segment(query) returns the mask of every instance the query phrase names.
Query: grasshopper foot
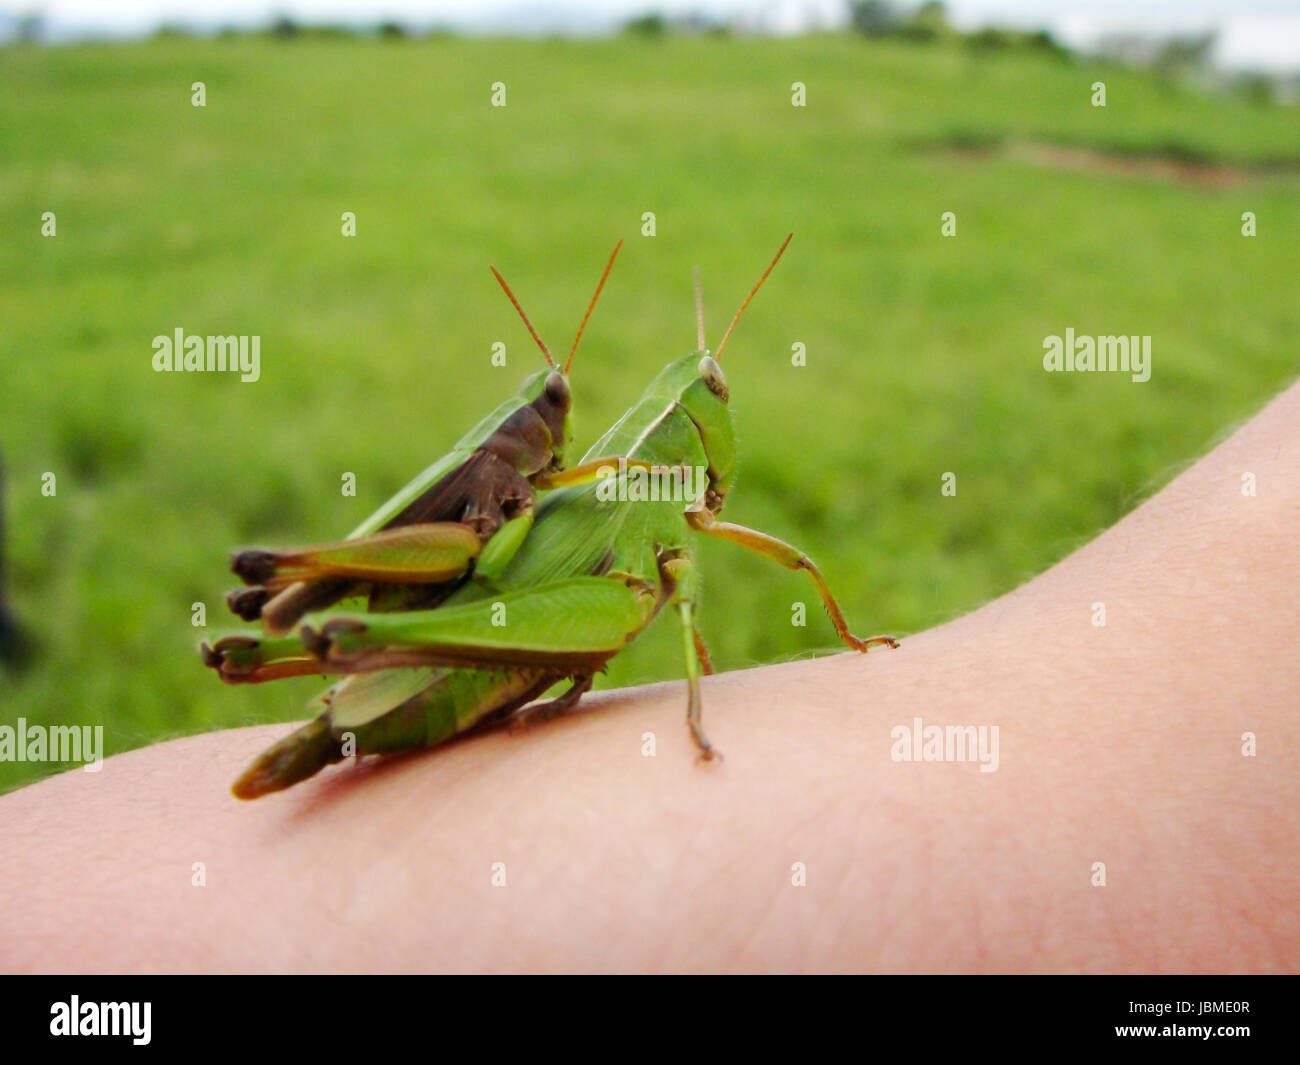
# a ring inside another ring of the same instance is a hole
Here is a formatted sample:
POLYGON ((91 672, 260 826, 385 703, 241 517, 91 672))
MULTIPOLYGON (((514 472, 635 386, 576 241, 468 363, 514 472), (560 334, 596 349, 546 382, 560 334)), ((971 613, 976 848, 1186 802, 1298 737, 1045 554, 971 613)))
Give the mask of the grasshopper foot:
POLYGON ((247 667, 242 665, 240 660, 252 656, 257 650, 259 643, 258 639, 242 636, 228 636, 219 639, 212 644, 205 642, 201 644, 200 650, 205 665, 217 671, 224 681, 251 670, 247 667))
POLYGON ((235 552, 231 557, 231 570, 248 585, 252 586, 265 584, 275 576, 277 565, 276 553, 266 549, 254 548, 235 552))
POLYGON ((220 638, 211 644, 204 642, 200 648, 204 663, 217 672, 221 680, 230 684, 259 683, 289 677, 322 673, 320 662, 302 654, 298 648, 283 641, 269 640, 243 635, 231 635, 220 638))
POLYGON ((525 732, 530 725, 546 723, 555 718, 562 710, 555 707, 556 699, 524 707, 514 713, 508 720, 508 731, 513 736, 518 736, 525 732))
POLYGON ((866 639, 852 637, 852 646, 859 651, 865 653, 873 646, 887 646, 892 649, 896 649, 901 646, 900 641, 890 636, 876 636, 866 639))
POLYGON ((257 620, 261 617, 262 609, 265 604, 271 597, 271 592, 265 588, 258 586, 236 589, 228 594, 226 600, 229 609, 242 620, 250 622, 257 620))
POLYGON ((582 695, 589 691, 594 681, 594 675, 574 679, 571 687, 557 698, 525 706, 514 713, 509 720, 509 730, 512 735, 519 735, 533 722, 542 723, 547 722, 570 710, 578 704, 582 695))
POLYGON ((552 719, 556 715, 549 713, 538 713, 524 714, 520 712, 510 717, 508 724, 508 731, 511 736, 520 736, 528 730, 529 726, 535 723, 544 723, 552 719))
POLYGON ((690 719, 688 723, 692 733, 692 737, 699 750, 696 761, 697 765, 715 761, 724 761, 723 755, 711 742, 705 734, 697 719, 690 719))

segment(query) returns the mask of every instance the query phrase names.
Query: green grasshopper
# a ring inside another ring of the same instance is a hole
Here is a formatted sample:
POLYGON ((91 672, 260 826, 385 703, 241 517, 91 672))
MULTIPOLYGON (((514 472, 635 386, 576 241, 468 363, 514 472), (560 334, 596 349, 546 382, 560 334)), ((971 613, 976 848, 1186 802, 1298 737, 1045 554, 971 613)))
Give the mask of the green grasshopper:
POLYGON ((306 612, 329 607, 340 600, 365 595, 372 611, 435 606, 468 572, 485 579, 499 573, 529 533, 537 491, 592 477, 596 466, 563 471, 565 452, 572 439, 571 398, 567 377, 579 343, 621 247, 621 240, 610 257, 562 369, 558 366, 499 271, 490 269, 544 355, 549 368, 528 376, 519 391, 468 432, 448 454, 434 462, 341 541, 288 551, 244 550, 234 555, 231 569, 249 585, 228 596, 229 608, 246 621, 261 620, 267 637, 235 633, 202 648, 205 661, 230 683, 260 682, 322 671, 296 638, 285 636, 306 612))
MULTIPOLYGON (((669 603, 681 622, 688 688, 687 720, 702 761, 720 756, 702 729, 700 676, 712 670, 694 619, 700 581, 691 551, 698 533, 736 543, 792 569, 807 570, 841 639, 854 650, 899 643, 890 636, 854 637, 821 572, 803 552, 767 534, 717 520, 736 472, 736 449, 727 385, 718 361, 735 325, 789 244, 789 236, 733 318, 714 356, 706 349, 697 281, 698 348, 660 371, 637 403, 592 447, 582 465, 612 463, 592 456, 618 454, 652 469, 703 469, 706 483, 690 500, 638 499, 608 491, 609 480, 596 480, 560 488, 542 498, 530 533, 500 572, 483 580, 463 582, 434 609, 388 614, 333 617, 301 626, 301 643, 324 671, 349 674, 319 699, 320 715, 260 756, 234 784, 234 794, 247 799, 289 786, 350 754, 386 753, 441 743, 458 734, 509 719, 516 725, 547 718, 575 706, 598 672, 669 603), (568 690, 546 703, 532 702, 555 684, 568 681, 568 690)), ((620 466, 615 478, 627 478, 627 466, 620 466)))

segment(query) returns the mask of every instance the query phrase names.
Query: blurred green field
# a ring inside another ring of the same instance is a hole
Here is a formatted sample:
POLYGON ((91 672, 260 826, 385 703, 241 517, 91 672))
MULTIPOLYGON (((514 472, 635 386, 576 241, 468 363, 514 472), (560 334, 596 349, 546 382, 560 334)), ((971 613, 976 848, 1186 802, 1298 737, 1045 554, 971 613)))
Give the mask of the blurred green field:
MULTIPOLYGON (((690 266, 701 265, 711 343, 788 230, 796 240, 729 344, 726 363, 743 458, 726 516, 795 541, 821 562, 857 632, 915 632, 967 611, 1038 573, 1119 517, 1295 376, 1298 182, 1284 173, 1215 186, 1051 168, 1012 155, 949 153, 926 145, 1026 142, 1193 155, 1244 169, 1300 151, 1300 113, 1200 95, 1133 73, 1016 54, 992 56, 831 36, 784 40, 308 42, 198 41, 0 51, 0 446, 8 472, 9 598, 40 649, 26 674, 0 674, 0 722, 103 724, 110 753, 188 732, 298 718, 320 681, 226 688, 200 665, 190 604, 207 603, 209 630, 226 626, 227 554, 235 546, 305 543, 342 535, 542 363, 486 268, 499 266, 552 346, 566 350, 610 246, 629 239, 580 351, 573 378, 582 451, 667 360, 695 346, 690 266), (193 334, 260 334, 263 378, 153 373, 151 339, 180 327, 193 334), (1066 331, 1153 335, 1153 377, 1044 373, 1042 338, 1066 331), (1107 81, 1108 107, 1089 106, 1092 81, 1107 81), (941 212, 957 212, 958 236, 940 237, 941 212), (358 236, 340 236, 341 212, 356 211, 358 236), (1259 236, 1240 236, 1244 210, 1257 212, 1259 236), (43 211, 57 212, 58 237, 40 236, 43 211), (507 84, 507 108, 488 106, 495 81, 507 84), (190 106, 193 81, 207 83, 207 107, 190 106), (791 107, 793 81, 807 83, 807 107, 791 107), (508 367, 489 363, 496 340, 508 344, 508 367), (657 236, 639 235, 644 211, 657 213, 657 236), (940 495, 943 472, 957 473, 957 496, 940 495), (358 476, 356 498, 339 493, 345 471, 358 476), (57 497, 41 496, 44 472, 57 473, 57 497), (807 367, 791 366, 793 343, 806 344, 807 367)), ((726 545, 704 544, 702 626, 720 670, 783 659, 835 644, 807 582, 726 545), (792 601, 810 603, 808 627, 791 627, 792 601)), ((664 617, 612 668, 604 686, 681 676, 677 638, 664 617)), ((60 767, 0 762, 0 790, 60 767)))

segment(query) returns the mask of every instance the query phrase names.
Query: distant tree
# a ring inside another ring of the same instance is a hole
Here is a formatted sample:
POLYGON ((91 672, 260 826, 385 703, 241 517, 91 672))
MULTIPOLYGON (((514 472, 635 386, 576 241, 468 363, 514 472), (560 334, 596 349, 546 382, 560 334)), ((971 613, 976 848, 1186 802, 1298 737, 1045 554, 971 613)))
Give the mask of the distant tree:
POLYGON ((186 39, 195 36, 190 28, 181 23, 172 21, 166 21, 158 26, 153 35, 155 40, 186 39))
POLYGON ((16 40, 25 43, 38 43, 43 39, 45 27, 43 17, 40 13, 33 12, 19 15, 15 20, 14 31, 16 40))
POLYGON ((630 19, 623 24, 623 32, 629 35, 647 38, 660 38, 666 35, 668 31, 668 22, 663 14, 651 12, 630 19))
POLYGON ((1065 58, 1071 54, 1070 49, 1055 39, 1053 35, 1046 29, 1029 33, 1026 39, 1026 44, 1031 50, 1040 51, 1059 58, 1065 58))
POLYGON ((898 9, 888 0, 849 0, 850 27, 855 31, 873 37, 881 37, 893 35, 897 30, 902 18, 898 9))
POLYGON ((391 40, 405 40, 408 36, 408 32, 405 26, 395 21, 388 20, 380 23, 377 29, 378 34, 382 39, 391 40))
POLYGON ((1275 101, 1277 93, 1277 86, 1273 78, 1265 74, 1256 72, 1250 72, 1239 75, 1234 82, 1234 89, 1248 102, 1256 106, 1266 106, 1271 104, 1275 101))
POLYGON ((928 0, 914 9, 899 6, 887 0, 850 0, 848 5, 850 26, 855 31, 874 38, 894 37, 916 43, 930 43, 951 35, 953 31, 949 25, 946 7, 940 0, 928 0))
POLYGON ((924 42, 936 41, 947 35, 950 31, 945 5, 939 0, 926 0, 899 28, 900 36, 913 41, 924 42))
POLYGON ((301 31, 299 26, 293 19, 286 15, 280 15, 273 20, 269 31, 272 37, 279 40, 288 40, 296 38, 300 35, 301 31))
POLYGON ((1152 65, 1157 72, 1166 76, 1178 76, 1210 67, 1212 52, 1218 36, 1213 30, 1200 35, 1185 37, 1170 37, 1159 43, 1155 50, 1152 65))
POLYGON ((966 46, 974 52, 995 52, 1008 50, 1015 46, 1015 36, 1012 31, 990 26, 987 26, 965 36, 966 46))
POLYGON ((302 33, 304 37, 321 40, 335 40, 356 38, 361 35, 355 28, 347 25, 323 23, 302 27, 302 33))

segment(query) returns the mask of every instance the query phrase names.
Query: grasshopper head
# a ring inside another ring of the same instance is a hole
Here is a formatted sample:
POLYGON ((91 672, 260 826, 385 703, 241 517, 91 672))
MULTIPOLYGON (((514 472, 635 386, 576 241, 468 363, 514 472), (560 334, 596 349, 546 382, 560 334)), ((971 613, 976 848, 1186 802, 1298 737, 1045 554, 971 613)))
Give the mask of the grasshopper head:
POLYGON ((562 467, 566 450, 572 439, 572 427, 571 414, 572 396, 568 382, 563 373, 556 369, 548 369, 532 375, 524 383, 523 394, 529 400, 529 404, 540 418, 550 436, 550 465, 553 469, 562 467))
MULTIPOLYGON (((550 369, 537 372, 525 381, 522 393, 545 427, 546 441, 538 440, 533 432, 522 448, 515 448, 511 455, 517 468, 531 474, 542 468, 559 469, 563 467, 566 450, 572 439, 571 398, 567 377, 580 341, 623 242, 619 240, 611 254, 575 337, 567 359, 561 368, 537 333, 506 281, 494 266, 490 269, 541 351, 550 369), (535 462, 542 450, 547 456, 540 465, 535 462)), ((530 435, 523 427, 518 426, 519 436, 530 435)))
POLYGON ((673 361, 658 375, 647 389, 646 398, 666 399, 686 412, 698 432, 708 463, 709 487, 706 494, 706 505, 714 511, 720 510, 725 496, 734 480, 736 468, 736 451, 734 429, 731 413, 728 407, 729 391, 722 369, 707 349, 700 349, 673 361))
POLYGON ((718 345, 716 356, 706 348, 702 293, 698 268, 695 272, 695 294, 698 346, 697 350, 669 365, 656 381, 690 417, 699 435, 708 463, 709 486, 705 496, 705 505, 715 513, 721 510, 726 495, 734 481, 736 468, 736 452, 734 428, 728 405, 729 390, 718 360, 741 316, 781 257, 792 238, 792 233, 785 240, 769 265, 740 306, 718 345))
POLYGON ((680 406, 688 413, 699 432, 708 462, 709 489, 706 494, 706 505, 714 512, 719 511, 735 477, 736 467, 736 451, 734 427, 728 404, 729 390, 719 362, 707 350, 692 353, 686 361, 695 360, 694 373, 681 390, 678 399, 680 406))

